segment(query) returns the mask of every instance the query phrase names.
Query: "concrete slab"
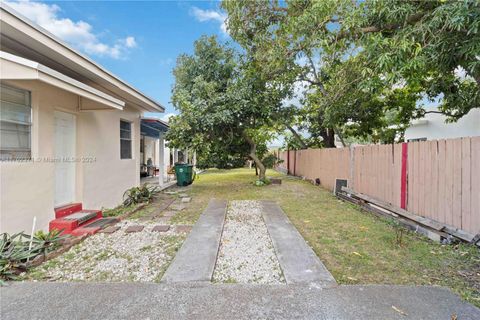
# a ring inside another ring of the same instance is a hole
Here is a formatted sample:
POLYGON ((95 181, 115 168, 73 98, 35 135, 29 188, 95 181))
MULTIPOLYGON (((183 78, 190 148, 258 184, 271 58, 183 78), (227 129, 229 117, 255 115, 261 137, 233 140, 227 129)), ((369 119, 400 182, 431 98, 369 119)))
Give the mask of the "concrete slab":
POLYGON ((167 232, 170 228, 170 226, 168 225, 157 225, 152 228, 152 232, 167 232))
POLYGON ((205 210, 200 217, 164 275, 161 281, 166 282, 207 281, 211 281, 215 265, 226 212, 227 202, 223 200, 212 199, 205 210))
POLYGON ((169 208, 169 209, 177 211, 181 211, 185 209, 186 207, 185 205, 181 204, 173 204, 175 205, 171 205, 169 208))
POLYGON ((141 232, 144 228, 144 226, 142 225, 133 225, 126 228, 125 233, 132 233, 141 232))
POLYGON ((287 284, 306 283, 315 283, 319 286, 324 287, 336 286, 336 281, 314 252, 308 245, 298 231, 291 223, 281 208, 274 201, 261 201, 263 209, 263 217, 275 250, 278 259, 286 280, 287 284))
POLYGON ((181 201, 183 203, 188 203, 192 200, 191 199, 190 197, 184 197, 186 198, 182 198, 181 201))
POLYGON ((109 226, 99 231, 99 233, 104 233, 111 234, 119 230, 121 228, 118 226, 109 226))
POLYGON ((83 283, 19 282, 0 288, 0 319, 5 320, 30 319, 103 319, 107 320, 128 319, 269 319, 367 319, 371 320, 400 319, 448 320, 453 319, 471 320, 480 319, 480 310, 462 300, 448 289, 438 287, 388 286, 379 285, 361 286, 339 286, 334 288, 320 289, 304 285, 255 285, 188 283, 178 284, 132 283, 83 283), (406 315, 399 314, 393 307, 403 311, 406 315))

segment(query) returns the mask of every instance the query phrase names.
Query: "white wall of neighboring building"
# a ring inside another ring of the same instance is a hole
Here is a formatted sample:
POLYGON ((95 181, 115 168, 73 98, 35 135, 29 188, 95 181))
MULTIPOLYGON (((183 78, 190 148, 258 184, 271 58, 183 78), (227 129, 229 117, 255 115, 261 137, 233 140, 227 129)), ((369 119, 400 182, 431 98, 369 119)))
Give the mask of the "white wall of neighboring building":
POLYGON ((445 123, 446 118, 444 115, 432 113, 428 114, 424 118, 413 121, 410 127, 405 132, 405 141, 416 139, 421 139, 426 138, 426 140, 446 139, 475 136, 480 136, 480 109, 472 109, 470 112, 455 123, 445 123))

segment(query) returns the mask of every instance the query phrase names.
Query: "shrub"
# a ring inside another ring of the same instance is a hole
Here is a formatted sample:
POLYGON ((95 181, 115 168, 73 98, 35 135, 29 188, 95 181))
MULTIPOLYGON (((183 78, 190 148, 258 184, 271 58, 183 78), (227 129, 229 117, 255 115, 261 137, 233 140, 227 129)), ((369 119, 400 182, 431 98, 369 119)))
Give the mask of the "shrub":
POLYGON ((147 203, 151 201, 156 193, 158 193, 158 187, 144 185, 140 187, 134 187, 129 189, 124 193, 123 198, 123 205, 128 206, 141 203, 147 203))
POLYGON ((60 246, 62 241, 70 236, 61 236, 62 231, 54 230, 49 232, 38 231, 31 240, 31 236, 22 232, 11 235, 7 233, 2 233, 0 236, 0 284, 4 284, 2 280, 15 280, 20 273, 28 270, 28 262, 37 256, 54 250, 60 246))

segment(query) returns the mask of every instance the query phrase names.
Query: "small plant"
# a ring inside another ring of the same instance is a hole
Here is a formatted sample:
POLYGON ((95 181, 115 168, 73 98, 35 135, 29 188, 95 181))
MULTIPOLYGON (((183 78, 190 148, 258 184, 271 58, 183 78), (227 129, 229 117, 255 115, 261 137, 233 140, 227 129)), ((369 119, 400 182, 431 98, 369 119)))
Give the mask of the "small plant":
POLYGON ((124 206, 128 206, 141 203, 147 203, 151 201, 156 193, 158 193, 158 187, 144 185, 140 187, 134 187, 129 189, 124 193, 123 198, 124 199, 123 204, 124 206))
POLYGON ((271 184, 270 180, 266 179, 262 180, 257 180, 252 183, 256 186, 264 186, 269 185, 271 184))
POLYGON ((0 284, 4 285, 2 280, 15 280, 18 274, 27 270, 27 262, 28 260, 37 256, 40 248, 37 245, 30 247, 29 238, 31 237, 21 232, 11 235, 4 233, 0 235, 0 284))
POLYGON ((391 218, 388 223, 395 231, 396 239, 396 245, 400 246, 401 248, 403 245, 403 235, 405 231, 405 229, 400 223, 398 220, 391 218))
POLYGON ((62 236, 61 233, 63 230, 53 230, 49 232, 37 231, 33 237, 22 232, 11 235, 7 233, 2 233, 0 236, 0 284, 4 285, 2 280, 15 280, 20 273, 27 271, 29 266, 28 262, 37 256, 43 254, 53 251, 61 245, 61 242, 69 236, 62 236))
POLYGON ((58 248, 64 240, 71 236, 67 235, 62 236, 63 229, 61 230, 54 229, 54 230, 47 232, 40 230, 35 233, 33 239, 33 243, 36 247, 40 248, 39 253, 46 254, 58 248))

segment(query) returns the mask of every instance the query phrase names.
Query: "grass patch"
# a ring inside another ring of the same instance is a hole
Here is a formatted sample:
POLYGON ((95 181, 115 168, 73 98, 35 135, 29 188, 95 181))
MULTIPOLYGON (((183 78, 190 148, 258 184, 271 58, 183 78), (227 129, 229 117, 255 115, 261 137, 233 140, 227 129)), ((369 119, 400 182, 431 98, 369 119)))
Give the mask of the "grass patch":
POLYGON ((397 246, 394 227, 386 220, 360 210, 354 205, 339 200, 328 191, 304 181, 272 171, 266 172, 269 177, 283 176, 282 185, 269 185, 258 187, 253 184, 256 178, 253 170, 243 169, 233 170, 210 170, 200 175, 188 192, 192 197, 192 202, 187 209, 181 211, 171 220, 175 223, 184 224, 193 224, 205 208, 211 198, 220 198, 228 200, 276 200, 293 223, 324 263, 340 284, 391 284, 414 285, 438 285, 448 287, 476 306, 480 306, 480 252, 476 247, 468 245, 442 245, 410 232, 405 232, 402 247, 397 246))

